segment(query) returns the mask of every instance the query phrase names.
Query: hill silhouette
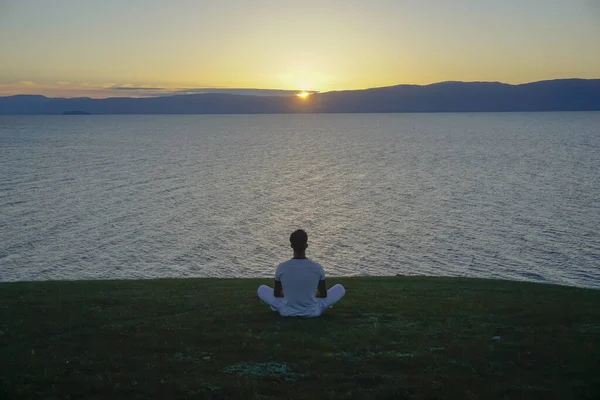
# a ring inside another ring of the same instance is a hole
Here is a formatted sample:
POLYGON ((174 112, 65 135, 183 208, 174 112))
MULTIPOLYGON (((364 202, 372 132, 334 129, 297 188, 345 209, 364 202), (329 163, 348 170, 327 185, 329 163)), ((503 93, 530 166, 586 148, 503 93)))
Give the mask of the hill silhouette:
POLYGON ((77 110, 92 114, 257 114, 280 113, 387 113, 410 112, 498 112, 521 111, 591 111, 600 110, 600 79, 562 79, 513 85, 496 82, 444 82, 428 85, 401 85, 360 90, 337 91, 313 94, 307 100, 294 96, 263 96, 213 93, 141 98, 109 98, 103 99, 81 98, 50 98, 38 95, 21 95, 0 97, 0 114, 62 114, 66 111, 77 110))

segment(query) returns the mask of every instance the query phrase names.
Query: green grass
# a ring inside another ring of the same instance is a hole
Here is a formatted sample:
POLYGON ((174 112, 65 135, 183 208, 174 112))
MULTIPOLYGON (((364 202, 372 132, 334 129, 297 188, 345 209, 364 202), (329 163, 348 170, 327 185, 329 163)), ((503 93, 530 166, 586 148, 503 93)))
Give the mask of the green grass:
POLYGON ((147 398, 350 399, 600 399, 600 291, 595 290, 518 282, 466 279, 409 277, 369 278, 332 278, 328 284, 343 283, 348 291, 344 299, 318 319, 282 319, 256 298, 256 288, 270 279, 186 279, 174 280, 50 282, 0 284, 0 398, 147 398))

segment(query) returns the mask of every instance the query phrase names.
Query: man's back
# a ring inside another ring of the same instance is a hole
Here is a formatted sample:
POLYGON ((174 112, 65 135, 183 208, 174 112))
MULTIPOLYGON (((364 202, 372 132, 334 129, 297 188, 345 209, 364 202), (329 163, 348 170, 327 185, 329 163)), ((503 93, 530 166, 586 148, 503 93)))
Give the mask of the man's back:
POLYGON ((308 246, 308 235, 304 230, 299 229, 290 234, 290 242, 295 257, 278 265, 275 275, 274 289, 262 284, 257 291, 258 297, 270 306, 273 311, 277 311, 283 316, 316 317, 343 297, 345 293, 344 287, 338 283, 328 290, 324 271, 321 265, 305 257, 305 251, 308 246), (317 299, 316 292, 318 288, 319 294, 319 299, 317 299))
POLYGON ((307 258, 300 259, 291 259, 280 264, 276 270, 275 279, 282 282, 284 296, 284 300, 279 309, 281 316, 309 316, 318 315, 320 311, 319 305, 315 294, 319 281, 325 280, 325 273, 321 265, 307 258))

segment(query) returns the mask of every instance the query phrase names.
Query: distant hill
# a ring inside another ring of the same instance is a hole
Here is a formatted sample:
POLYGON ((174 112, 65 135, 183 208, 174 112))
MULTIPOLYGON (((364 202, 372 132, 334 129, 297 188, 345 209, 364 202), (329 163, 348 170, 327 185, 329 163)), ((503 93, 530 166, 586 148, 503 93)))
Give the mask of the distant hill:
POLYGON ((52 98, 36 95, 23 95, 0 97, 0 114, 62 114, 68 110, 80 110, 84 113, 97 114, 254 114, 277 113, 388 113, 411 112, 497 112, 520 111, 589 111, 600 110, 600 79, 562 79, 515 85, 492 82, 445 82, 428 85, 402 85, 360 90, 328 92, 315 94, 304 100, 296 96, 262 96, 210 93, 141 98, 112 98, 102 99, 80 98, 52 98))

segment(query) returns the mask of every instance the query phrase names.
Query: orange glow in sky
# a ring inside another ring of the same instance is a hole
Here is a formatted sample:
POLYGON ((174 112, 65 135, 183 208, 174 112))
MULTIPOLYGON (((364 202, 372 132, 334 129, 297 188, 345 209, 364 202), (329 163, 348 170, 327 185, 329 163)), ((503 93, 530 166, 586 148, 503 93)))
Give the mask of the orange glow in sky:
POLYGON ((0 94, 37 93, 58 96, 132 96, 164 91, 193 88, 233 88, 278 89, 306 92, 357 89, 404 84, 426 84, 450 80, 519 83, 558 78, 600 78, 600 52, 597 47, 600 34, 600 3, 588 0, 501 1, 483 0, 422 1, 406 0, 308 0, 293 2, 275 0, 169 1, 151 0, 111 0, 95 1, 59 0, 48 2, 33 0, 0 0, 0 94))

